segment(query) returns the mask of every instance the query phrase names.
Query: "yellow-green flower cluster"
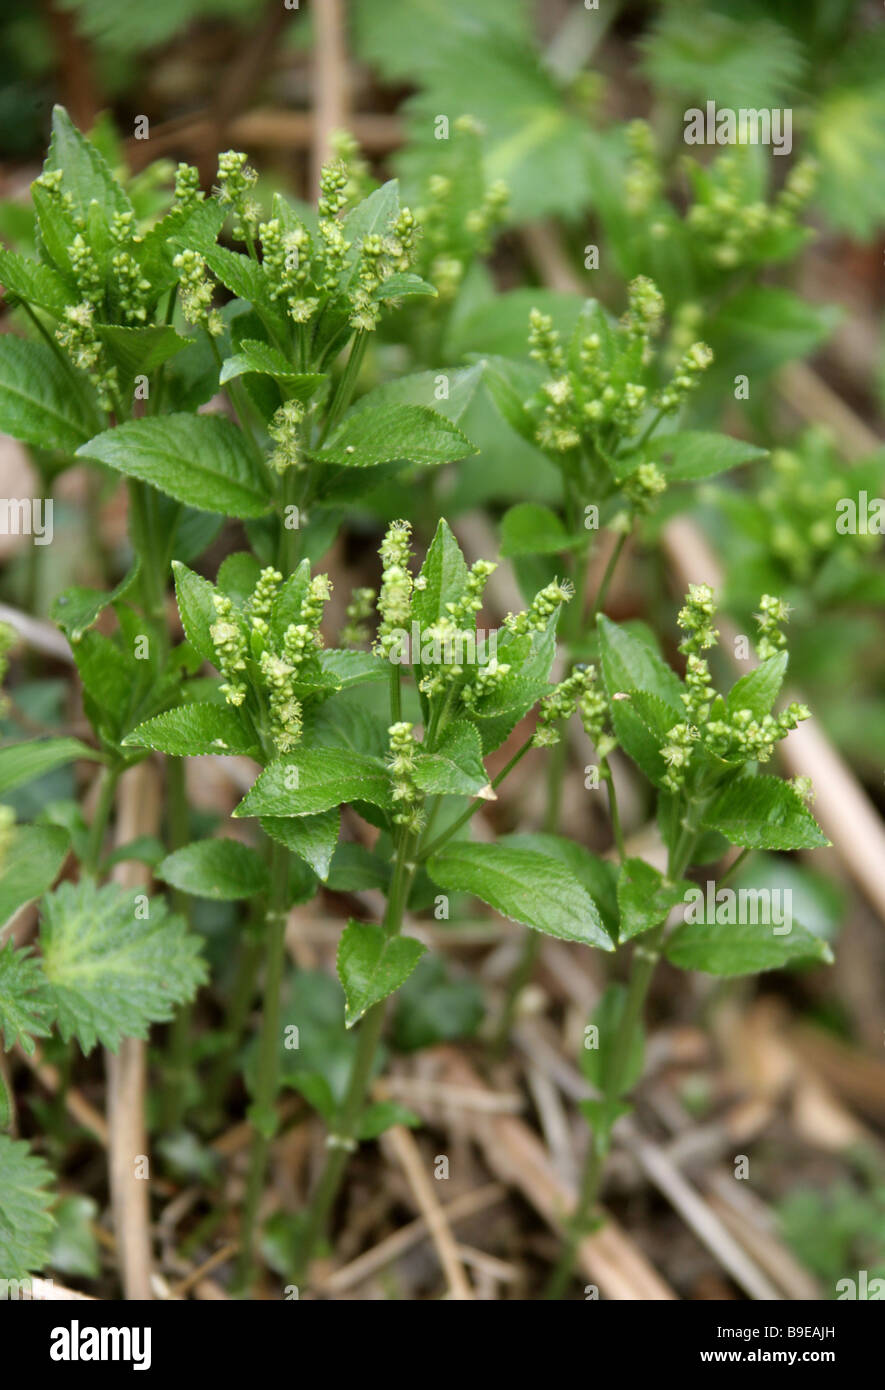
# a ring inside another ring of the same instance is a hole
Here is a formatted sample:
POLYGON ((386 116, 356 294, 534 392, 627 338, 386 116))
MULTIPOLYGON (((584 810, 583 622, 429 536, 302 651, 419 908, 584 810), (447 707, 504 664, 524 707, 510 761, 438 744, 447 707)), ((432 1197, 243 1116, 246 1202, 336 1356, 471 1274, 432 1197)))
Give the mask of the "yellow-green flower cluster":
POLYGON ((617 747, 617 741, 610 729, 610 718, 607 698, 599 683, 597 669, 591 665, 586 667, 584 688, 578 696, 577 709, 584 731, 593 743, 600 759, 604 759, 617 747))
POLYGON ((667 489, 667 480, 665 475, 655 463, 645 461, 626 479, 622 489, 640 511, 646 510, 650 502, 667 489))
POLYGON ((341 632, 340 639, 341 645, 345 647, 357 647, 362 645, 370 638, 368 623, 372 615, 377 591, 367 587, 361 587, 353 590, 351 599, 346 608, 347 621, 341 632))
POLYGON ((788 621, 790 611, 789 606, 785 601, 777 597, 766 594, 760 598, 760 612, 755 615, 759 633, 756 643, 757 654, 762 661, 774 655, 786 646, 786 638, 779 625, 788 621))
POLYGON ((55 337, 67 353, 76 368, 85 372, 95 389, 103 409, 109 411, 113 409, 119 385, 116 368, 108 362, 103 346, 99 340, 94 325, 94 309, 88 301, 65 308, 63 319, 55 331, 55 337))
MULTIPOLYGON (((660 754, 668 766, 664 781, 669 790, 677 791, 684 785, 695 747, 702 746, 710 753, 729 762, 769 761, 776 743, 811 714, 807 707, 794 702, 778 715, 756 716, 750 708, 738 708, 717 719, 709 720, 714 694, 708 665, 701 653, 716 643, 718 634, 713 625, 715 606, 712 590, 706 585, 691 585, 685 606, 678 615, 678 623, 688 634, 679 648, 687 657, 685 705, 688 720, 671 728, 660 754)), ((788 609, 782 600, 766 595, 760 602, 761 614, 757 617, 762 633, 758 648, 761 660, 785 647, 786 641, 778 625, 787 619, 788 609)))
POLYGON ((204 200, 205 196, 200 187, 200 176, 197 168, 181 161, 177 167, 175 173, 173 204, 173 209, 181 208, 190 210, 198 203, 204 200))
POLYGON ((215 623, 210 626, 210 635, 216 652, 216 664, 226 681, 220 688, 228 703, 237 706, 242 705, 247 695, 247 687, 242 677, 246 670, 247 645, 245 635, 237 618, 232 600, 226 595, 217 592, 213 596, 213 605, 217 614, 215 623))
POLYGON ((274 300, 284 299, 290 315, 295 323, 307 323, 319 306, 319 298, 309 293, 312 273, 312 240, 308 231, 300 222, 284 231, 280 218, 273 218, 259 226, 262 254, 262 264, 268 277, 270 297, 274 300))
POLYGON ((179 297, 183 314, 187 322, 204 327, 211 336, 220 336, 223 331, 223 323, 219 311, 211 307, 214 293, 214 286, 208 275, 204 258, 197 251, 187 249, 174 256, 173 266, 179 273, 179 297))
POLYGON ((496 656, 490 658, 486 663, 478 668, 473 679, 462 687, 460 694, 463 704, 469 709, 475 709, 478 702, 485 696, 492 694, 510 672, 511 668, 510 663, 500 662, 496 656))
POLYGON ((281 572, 269 567, 262 570, 242 613, 237 612, 229 596, 217 593, 212 596, 218 620, 209 629, 216 653, 215 662, 225 679, 221 689, 229 703, 240 707, 254 689, 258 721, 264 726, 278 754, 289 753, 299 743, 303 724, 301 703, 297 690, 305 662, 323 642, 319 631, 324 605, 332 593, 328 575, 313 576, 300 603, 298 621, 289 624, 278 643, 272 647, 270 618, 282 581, 281 572))
POLYGON ((489 578, 497 567, 496 563, 480 559, 473 564, 468 574, 464 589, 457 601, 447 603, 446 608, 456 628, 461 629, 467 626, 475 627, 475 619, 482 606, 484 589, 489 578))
POLYGON ((643 215, 660 195, 662 186, 662 179, 656 153, 652 129, 645 120, 633 120, 627 128, 627 136, 631 157, 627 165, 625 180, 626 206, 629 213, 636 218, 643 215))
POLYGON ((411 602, 414 583, 410 568, 411 552, 410 543, 411 525, 408 521, 398 520, 390 524, 379 551, 382 562, 382 579, 377 606, 380 619, 376 641, 376 650, 386 657, 397 638, 397 630, 408 629, 411 619, 411 602))
POLYGON ((389 741, 389 755, 388 764, 392 781, 393 821, 410 833, 417 833, 422 827, 422 796, 414 781, 416 744, 413 735, 413 724, 404 721, 391 725, 388 731, 389 741))
POLYGON ((570 580, 553 580, 536 594, 529 609, 518 614, 508 613, 503 624, 509 631, 518 636, 533 632, 544 632, 551 616, 562 603, 570 601, 575 592, 570 580))
POLYGON ((763 257, 773 234, 788 232, 796 226, 796 215, 813 193, 817 179, 817 166, 812 159, 799 160, 787 176, 784 186, 771 205, 749 195, 751 173, 746 149, 737 148, 723 154, 708 168, 696 175, 699 197, 687 213, 687 225, 697 235, 700 246, 717 267, 730 271, 753 263, 763 257))
POLYGON ((124 325, 142 325, 147 319, 152 287, 150 281, 142 275, 141 269, 132 249, 141 239, 134 234, 134 214, 130 211, 113 214, 111 229, 111 238, 121 248, 113 253, 111 260, 116 299, 124 325))
POLYGON ((578 665, 573 672, 555 687, 553 691, 540 701, 537 726, 532 740, 535 747, 551 746, 560 742, 561 732, 557 725, 571 717, 579 707, 579 703, 591 692, 595 675, 594 667, 578 665))
POLYGON ((255 236, 260 216, 260 209, 255 201, 247 195, 258 179, 257 171, 248 165, 246 153, 229 150, 219 155, 215 191, 218 202, 229 207, 234 214, 233 235, 240 240, 246 240, 255 236))
POLYGON ((305 414, 305 408, 302 403, 293 400, 287 402, 276 411, 267 427, 269 437, 274 441, 275 447, 268 459, 269 464, 277 473, 282 474, 292 468, 302 468, 303 464, 300 452, 301 435, 300 426, 305 414))
POLYGON ((673 377, 666 387, 655 398, 656 407, 664 414, 673 414, 681 408, 689 394, 698 388, 703 374, 713 362, 713 351, 704 342, 695 342, 688 349, 677 364, 673 377))

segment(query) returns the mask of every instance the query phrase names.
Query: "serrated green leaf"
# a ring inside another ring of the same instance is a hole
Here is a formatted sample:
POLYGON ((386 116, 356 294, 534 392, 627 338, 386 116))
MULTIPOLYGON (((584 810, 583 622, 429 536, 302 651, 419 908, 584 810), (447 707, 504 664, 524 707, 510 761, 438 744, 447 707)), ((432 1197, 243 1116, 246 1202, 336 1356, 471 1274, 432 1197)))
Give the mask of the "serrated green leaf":
POLYGON ((170 1020, 176 1005, 190 999, 207 976, 199 937, 188 932, 183 918, 171 915, 165 900, 127 891, 113 884, 98 888, 92 879, 82 878, 78 884, 64 883, 44 900, 40 940, 49 995, 56 1010, 60 1032, 66 1041, 75 1035, 84 1052, 89 1052, 97 1041, 115 1052, 123 1037, 146 1038, 151 1024, 170 1020))
POLYGON ((279 309, 271 297, 271 282, 262 266, 245 254, 237 253, 221 246, 214 246, 203 251, 204 259, 217 278, 239 299, 250 302, 265 315, 280 320, 279 309))
POLYGON ((132 212, 132 205, 127 195, 112 173, 102 154, 74 125, 64 107, 57 105, 53 108, 51 140, 43 172, 62 170, 62 191, 70 194, 76 215, 87 218, 90 203, 97 203, 108 224, 113 213, 132 212))
POLYGON ((750 777, 742 777, 730 783, 704 811, 703 827, 719 831, 733 844, 746 848, 784 851, 827 846, 829 842, 798 794, 789 784, 773 776, 758 775, 750 777))
POLYGON ((269 501, 264 483, 240 430, 229 420, 217 415, 176 413, 163 417, 149 417, 128 421, 91 439, 77 451, 79 456, 98 460, 126 475, 148 483, 172 497, 198 509, 240 517, 260 517, 268 509, 269 501))
POLYGON ((214 603, 215 588, 209 581, 192 571, 180 561, 173 561, 172 565, 178 609, 185 635, 189 644, 201 658, 214 662, 216 655, 215 647, 211 637, 210 628, 217 620, 217 612, 214 603))
POLYGON ((728 693, 726 705, 729 716, 742 709, 749 709, 757 721, 770 713, 779 694, 788 664, 788 653, 782 650, 766 660, 753 670, 740 677, 728 693))
POLYGON ((456 538, 445 519, 440 519, 432 542, 427 552, 418 577, 419 582, 413 593, 412 606, 413 615, 422 630, 433 626, 446 612, 446 605, 459 599, 463 593, 468 575, 468 567, 456 538))
POLYGON ((262 773, 233 814, 237 816, 300 816, 316 814, 352 801, 364 801, 385 808, 391 804, 390 779, 384 764, 378 759, 335 748, 305 748, 289 757, 270 764, 262 773))
POLYGON ((538 852, 500 845, 452 842, 428 860, 427 871, 434 882, 446 891, 471 893, 505 916, 552 936, 582 942, 609 951, 614 949, 594 902, 578 879, 563 862, 538 852))
POLYGON ((52 1011, 47 993, 45 978, 38 959, 32 956, 29 948, 16 949, 11 939, 4 946, 0 946, 0 1031, 7 1051, 18 1043, 28 1055, 33 1055, 35 1048, 34 1038, 48 1036, 52 1011))
POLYGON ((662 923, 672 908, 685 900, 685 892, 692 886, 682 879, 671 885, 658 870, 639 858, 627 858, 621 867, 618 881, 617 896, 620 915, 620 940, 626 941, 662 923))
POLYGON ((140 374, 148 375, 165 362, 193 344, 193 340, 182 336, 170 325, 163 324, 132 327, 97 323, 94 328, 98 336, 108 349, 112 360, 120 370, 127 381, 140 374))
POLYGON ((619 693, 635 690, 644 691, 659 698, 678 711, 684 711, 681 695, 683 687, 675 672, 645 643, 626 629, 612 622, 601 614, 598 623, 603 676, 610 700, 619 693))
POLYGON ((477 363, 465 368, 432 370, 401 376, 386 382, 361 397, 355 404, 353 413, 389 404, 408 404, 429 407, 457 425, 473 401, 483 377, 483 363, 477 363))
POLYGON ((707 478, 743 464, 766 457, 769 451, 728 435, 699 431, 685 431, 676 433, 659 435, 648 440, 640 451, 618 462, 618 474, 621 478, 644 462, 655 462, 672 482, 687 482, 707 478))
POLYGON ((68 303, 72 301, 72 296, 61 276, 49 265, 24 257, 4 247, 0 247, 0 283, 8 299, 13 296, 33 306, 43 309, 56 318, 61 318, 68 303))
POLYGON ((519 503, 509 509, 502 518, 500 551, 502 558, 524 555, 558 554, 583 544, 586 537, 570 536, 559 517, 550 508, 534 503, 519 503))
POLYGON ((0 748, 0 795, 4 795, 16 787, 33 780, 61 765, 80 759, 101 760, 101 754, 74 738, 51 738, 24 742, 0 748))
POLYGON ((269 882, 267 867, 258 853, 250 847, 228 837, 193 842, 167 856, 159 865, 156 871, 158 877, 181 891, 194 896, 221 901, 231 901, 251 897, 267 890, 269 882))
POLYGON ((435 287, 414 274, 409 272, 392 274, 377 287, 372 297, 376 300, 385 302, 410 297, 421 296, 437 297, 437 291, 435 287))
POLYGON ((50 616, 62 630, 72 644, 76 644, 95 623, 105 609, 114 603, 128 591, 140 572, 140 562, 137 558, 132 568, 112 591, 99 591, 80 586, 70 586, 55 598, 50 610, 50 616))
POLYGON ((480 737, 476 729, 465 721, 455 721, 447 727, 434 752, 419 752, 415 758, 414 781, 424 792, 432 794, 473 796, 487 786, 489 779, 482 762, 482 751, 480 737))
POLYGON ((298 817, 260 817, 261 827, 267 835, 283 844, 307 863, 322 882, 328 879, 332 861, 340 835, 340 812, 337 807, 318 814, 298 817))
POLYGON ((259 750, 256 741, 239 710, 226 705, 195 703, 176 707, 140 724, 124 738, 123 746, 147 747, 176 757, 189 756, 242 754, 255 756, 259 750))
POLYGON ((0 1279, 21 1280, 44 1268, 48 1259, 49 1239, 55 1221, 48 1210, 53 1197, 46 1189, 52 1180, 52 1174, 43 1159, 30 1153, 27 1144, 0 1134, 0 1189, 3 1199, 0 1203, 0 1279))
POLYGON ((68 832, 59 826, 19 825, 9 830, 0 868, 0 926, 23 906, 50 888, 58 875, 70 847, 68 832))
POLYGON ((345 992, 346 1004, 345 1022, 349 1029, 372 1007, 398 989, 412 972, 426 948, 414 938, 388 935, 381 926, 350 921, 341 936, 336 959, 337 972, 345 992))
POLYGON ((400 461, 429 465, 436 465, 461 459, 479 452, 463 432, 444 416, 427 407, 393 404, 359 411, 344 420, 324 446, 311 455, 317 462, 355 468, 362 468, 400 461))
POLYGON ((259 340, 245 338, 239 345, 236 353, 224 361, 219 378, 221 385, 246 373, 256 373, 269 376, 285 383, 287 397, 307 401, 328 378, 324 373, 298 373, 280 350, 259 340))
POLYGON ((5 333, 0 340, 0 429, 25 443, 71 455, 93 434, 96 420, 80 391, 75 389, 73 378, 47 344, 28 341, 5 333))
POLYGON ((561 861, 582 885, 594 902, 612 942, 618 943, 618 915, 617 892, 618 868, 616 864, 593 853, 580 844, 563 836, 546 833, 521 833, 503 836, 497 843, 507 846, 532 850, 561 861))
POLYGON ((794 920, 786 934, 776 934, 777 927, 771 923, 753 922, 725 924, 714 922, 685 922, 674 932, 665 945, 665 956, 675 965, 682 969, 723 976, 749 975, 798 963, 818 961, 830 963, 833 959, 831 949, 827 943, 794 920))

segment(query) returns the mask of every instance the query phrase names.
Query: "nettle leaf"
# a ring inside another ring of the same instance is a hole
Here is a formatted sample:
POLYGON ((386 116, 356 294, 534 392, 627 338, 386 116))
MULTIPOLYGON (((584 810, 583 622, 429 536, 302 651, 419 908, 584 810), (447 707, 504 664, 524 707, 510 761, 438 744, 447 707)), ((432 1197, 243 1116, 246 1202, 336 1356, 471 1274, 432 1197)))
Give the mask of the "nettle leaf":
POLYGON ((476 363, 470 366, 456 369, 431 370, 406 375, 384 383, 366 394, 355 403, 352 414, 359 413, 362 409, 391 404, 406 404, 427 406, 456 424, 461 420, 474 398, 483 377, 483 363, 476 363))
POLYGON ((354 651, 342 649, 329 649, 318 652, 319 663, 324 675, 332 678, 338 690, 346 690, 354 686, 363 685, 367 682, 389 681, 389 664, 385 658, 370 652, 354 651))
POLYGON ((198 509, 244 518, 261 516, 270 506, 265 485, 241 432, 230 420, 217 415, 177 413, 162 417, 149 417, 128 421, 93 438, 78 450, 79 456, 98 460, 127 475, 148 483, 172 497, 198 509))
POLYGON ((538 503, 518 503, 505 513, 501 523, 501 546, 500 551, 502 558, 525 555, 557 554, 584 544, 584 537, 569 535, 561 519, 549 508, 538 503))
POLYGON ((655 462, 671 481, 693 481, 710 477, 740 465, 766 457, 769 451, 729 435, 699 431, 685 431, 656 436, 648 440, 641 450, 619 464, 619 477, 632 470, 643 462, 655 462))
POLYGON ((45 978, 38 959, 31 955, 29 948, 16 949, 10 939, 4 947, 0 946, 0 1031, 7 1051, 19 1043, 28 1055, 33 1055, 35 1048, 34 1038, 48 1036, 51 1010, 47 996, 45 978))
POLYGON ((173 561, 172 565, 178 609, 186 639, 199 657, 214 663, 216 655, 215 647, 211 637, 210 628, 218 619, 213 599, 216 589, 209 581, 192 571, 180 561, 173 561))
POLYGON ((474 726, 464 721, 455 721, 446 728, 435 751, 416 754, 414 777, 415 784, 427 793, 474 796, 488 785, 488 776, 483 766, 480 736, 474 726))
POLYGON ((115 1052, 122 1037, 146 1038, 150 1024, 170 1020, 175 1005, 191 999, 207 975, 199 938, 188 931, 183 918, 171 915, 165 900, 127 891, 112 884, 99 888, 92 879, 82 878, 78 884, 64 883, 45 899, 39 937, 50 1000, 56 1009, 59 1029, 65 1041, 74 1036, 87 1054, 98 1041, 115 1052))
MULTIPOLYGON (((526 405, 544 381, 544 374, 541 368, 534 364, 499 356, 487 356, 482 359, 483 379, 490 397, 502 417, 511 428, 531 445, 537 446, 537 421, 526 405)), ((521 326, 523 339, 526 335, 527 315, 521 326)))
POLYGON ((114 362, 120 369, 125 379, 131 379, 140 374, 149 374, 162 364, 193 344, 193 340, 181 335, 170 325, 165 324, 130 327, 108 324, 95 324, 96 333, 108 349, 114 362))
POLYGON ((753 670, 740 677, 729 691, 726 702, 728 714, 732 715, 738 710, 749 709, 757 720, 770 713, 779 694, 788 664, 788 653, 782 650, 766 660, 753 670))
POLYGON ((456 461, 479 451, 457 426, 437 412, 427 407, 410 405, 388 405, 363 409, 345 419, 324 446, 311 455, 318 462, 356 468, 362 468, 399 461, 430 465, 456 461))
MULTIPOLYGON (((361 844, 354 842, 344 842, 337 845, 332 860, 327 882, 330 889, 337 892, 357 892, 372 888, 387 890, 391 877, 390 863, 361 844)), ((300 823, 294 820, 292 824, 300 823)))
POLYGON ((468 568, 458 542, 446 520, 440 519, 433 539, 424 559, 413 594, 412 605, 413 616, 422 630, 431 626, 447 612, 446 605, 461 598, 468 575, 468 568))
POLYGON ((579 1055, 580 1068, 585 1078, 602 1092, 613 1089, 619 1097, 630 1091, 642 1075, 644 1056, 644 1031, 640 1025, 634 1030, 629 1055, 621 1078, 612 1075, 617 1053, 615 1043, 628 992, 622 984, 609 984, 590 1018, 591 1031, 585 1032, 584 1043, 579 1055))
POLYGON ((94 433, 96 420, 81 391, 74 388, 73 378, 47 344, 28 341, 5 333, 0 340, 0 429, 25 443, 71 455, 94 433))
POLYGON ((364 801, 387 809, 391 803, 390 779, 384 763, 379 759, 335 748, 305 748, 292 755, 270 764, 263 772, 234 812, 234 816, 301 816, 315 814, 349 802, 364 801))
POLYGON ((561 861, 536 851, 500 845, 465 842, 449 844, 427 862, 427 871, 434 882, 446 891, 471 893, 505 916, 551 936, 597 946, 604 950, 613 950, 613 945, 604 928, 597 906, 577 877, 561 861))
POLYGON ((346 1002, 345 1023, 349 1029, 374 1005, 396 991, 410 975, 426 948, 414 938, 388 935, 381 926, 360 923, 351 920, 341 936, 336 959, 337 972, 345 993, 346 1002))
POLYGON ((239 710, 228 705, 195 703, 181 706, 160 714, 139 725, 123 739, 123 746, 147 747, 173 756, 191 756, 241 754, 255 756, 258 751, 256 739, 239 710))
POLYGON ((252 303, 258 311, 280 323, 280 310, 271 297, 271 283, 263 267, 247 255, 234 252, 222 246, 216 245, 205 249, 202 253, 209 267, 220 281, 239 299, 252 303))
POLYGON ((532 850, 561 861, 582 885, 594 902, 609 936, 615 944, 618 940, 618 912, 617 893, 618 869, 616 864, 592 853, 582 845, 563 836, 546 833, 518 833, 502 837, 497 843, 507 846, 532 850))
POLYGON ((21 1280, 44 1268, 49 1259, 49 1239, 55 1223, 49 1211, 53 1196, 45 1190, 52 1180, 51 1171, 43 1159, 31 1153, 26 1143, 0 1133, 0 1192, 4 1196, 0 1208, 0 1278, 21 1280))
POLYGON ((784 851, 822 847, 830 843, 796 791, 787 783, 774 776, 756 775, 737 779, 726 786, 704 812, 703 823, 705 828, 719 831, 733 844, 746 848, 784 851))
POLYGON ((101 754, 74 738, 51 738, 24 742, 0 748, 0 795, 4 795, 15 788, 44 775, 55 768, 79 759, 101 760, 101 754))
POLYGON ((375 300, 385 302, 416 296, 427 297, 437 297, 438 292, 435 287, 411 272, 393 273, 375 289, 372 296, 375 300))
POLYGON ((52 886, 62 867, 70 845, 68 832, 59 826, 19 825, 9 830, 0 873, 0 924, 5 922, 24 905, 38 897, 52 886))
POLYGON ((62 170, 62 190, 71 195, 75 214, 86 219, 90 203, 97 202, 108 223, 113 213, 133 212, 132 205, 124 190, 112 173, 102 154, 74 125, 64 107, 57 105, 53 108, 51 140, 43 172, 62 170))
POLYGON ((268 870, 260 855, 250 847, 230 838, 218 838, 194 842, 168 855, 159 865, 156 871, 158 877, 181 891, 194 896, 222 901, 230 901, 248 898, 267 891, 269 884, 268 870))
POLYGON ((49 265, 22 256, 4 247, 0 247, 0 281, 8 304, 11 296, 44 310, 56 318, 61 318, 72 296, 61 276, 49 265))
POLYGON ((684 922, 673 934, 665 945, 664 955, 677 967, 722 976, 749 975, 801 963, 821 962, 830 963, 833 958, 829 944, 794 920, 785 934, 777 934, 778 928, 773 923, 753 922, 724 924, 717 922, 684 922))
POLYGON ((663 874, 640 858, 628 858, 622 865, 618 880, 617 897, 620 914, 620 941, 626 941, 662 923, 672 908, 685 901, 685 893, 692 885, 683 879, 669 884, 663 874))
POLYGON ((327 881, 340 834, 340 810, 336 807, 321 813, 297 817, 264 816, 260 818, 260 824, 267 835, 283 844, 307 863, 322 882, 327 881))
POLYGON ((285 384, 287 398, 307 401, 328 378, 324 373, 298 373, 280 350, 259 340, 245 339, 239 343, 236 353, 224 361, 219 378, 220 385, 245 374, 254 373, 269 376, 285 384))
POLYGON ((680 718, 684 718, 684 707, 681 698, 683 687, 677 675, 648 645, 626 629, 599 615, 598 626, 603 677, 610 700, 618 693, 637 690, 656 696, 677 711, 682 711, 680 718))
POLYGON ((83 636, 97 621, 105 609, 122 597, 130 588, 140 572, 140 562, 136 560, 131 570, 112 591, 101 591, 79 586, 70 586, 55 598, 50 610, 50 617, 63 631, 72 645, 80 641, 83 636))
POLYGON ((668 730, 685 720, 685 710, 677 708, 652 695, 636 690, 612 704, 612 723, 619 743, 623 749, 655 786, 661 789, 667 787, 664 779, 668 769, 659 751, 665 742, 668 730))

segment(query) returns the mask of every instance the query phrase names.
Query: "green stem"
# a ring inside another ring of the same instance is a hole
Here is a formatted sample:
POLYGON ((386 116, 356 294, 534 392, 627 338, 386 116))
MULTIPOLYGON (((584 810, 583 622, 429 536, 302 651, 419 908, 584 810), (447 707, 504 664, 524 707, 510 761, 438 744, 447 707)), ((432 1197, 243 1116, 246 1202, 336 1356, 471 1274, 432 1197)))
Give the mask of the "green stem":
POLYGON ((323 444, 340 419, 350 402, 359 372, 368 343, 368 333, 361 331, 355 336, 347 362, 336 386, 320 435, 319 444, 323 444))
MULTIPOLYGON (((296 1276, 301 1279, 307 1270, 316 1247, 325 1234, 332 1209, 342 1181, 350 1152, 355 1148, 359 1122, 365 1103, 384 1022, 387 1000, 383 1000, 369 1008, 360 1026, 356 1052, 347 1091, 335 1124, 335 1133, 328 1136, 326 1161, 314 1194, 299 1241, 299 1259, 296 1276)), ((414 838, 405 832, 400 839, 383 925, 389 937, 398 935, 416 866, 413 858, 414 838)))
MULTIPOLYGON (((643 1017, 646 1001, 660 954, 666 923, 666 919, 650 931, 633 950, 626 998, 612 1045, 611 1060, 603 1090, 603 1099, 610 1102, 619 1100, 624 1093, 624 1083, 637 1029, 643 1017)), ((580 1240, 588 1232, 601 1187, 609 1138, 608 1130, 592 1135, 586 1159, 577 1203, 568 1221, 564 1243, 545 1293, 547 1299, 561 1299, 571 1277, 580 1240)), ((667 879, 673 881, 681 877, 689 862, 698 835, 689 804, 680 834, 668 855, 667 879)))
POLYGON ((275 841, 271 849, 271 882, 266 915, 267 940, 263 1014, 258 1049, 257 1075, 252 1112, 253 1131, 243 1215, 237 1282, 241 1290, 249 1286, 253 1271, 258 1233, 258 1217, 271 1140, 276 1121, 275 1108, 279 1084, 281 995, 285 961, 285 938, 288 892, 288 851, 275 841))
MULTIPOLYGON (((483 803, 482 799, 475 799, 469 807, 447 829, 420 852, 419 859, 422 863, 439 850, 480 808, 483 803)), ((530 735, 490 784, 492 789, 496 789, 533 745, 533 735, 530 735)))
MULTIPOLYGON (((180 1004, 173 1018, 167 1044, 163 1106, 164 1127, 169 1131, 177 1129, 183 1120, 186 1104, 187 1083, 191 1070, 189 1066, 193 1015, 193 1002, 180 1004)), ((168 843, 171 852, 187 844, 189 837, 189 820, 184 760, 168 756, 165 760, 166 782, 166 802, 169 828, 168 843)), ((187 919, 191 918, 190 899, 178 890, 173 890, 171 897, 175 911, 187 919)))
POLYGON ((101 774, 97 804, 90 826, 83 862, 83 868, 93 875, 97 872, 115 795, 117 783, 122 770, 122 764, 113 764, 105 767, 101 774))

